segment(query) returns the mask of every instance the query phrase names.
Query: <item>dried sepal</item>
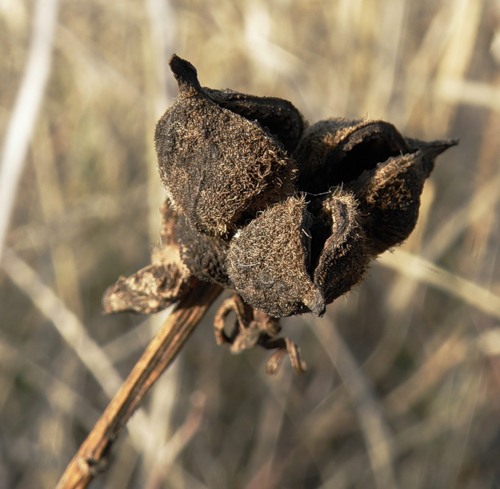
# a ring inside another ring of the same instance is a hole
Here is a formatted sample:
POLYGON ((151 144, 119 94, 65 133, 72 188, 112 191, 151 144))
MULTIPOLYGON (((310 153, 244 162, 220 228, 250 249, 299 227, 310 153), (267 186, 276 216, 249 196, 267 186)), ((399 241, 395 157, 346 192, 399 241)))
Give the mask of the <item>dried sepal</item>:
POLYGON ((125 311, 147 314, 159 312, 180 299, 186 287, 188 277, 183 274, 181 269, 173 264, 152 264, 129 276, 121 276, 114 285, 107 289, 103 297, 103 309, 105 313, 127 312, 125 311))
POLYGON ((228 237, 247 220, 253 218, 257 212, 293 193, 296 165, 280 144, 256 122, 249 120, 230 110, 223 108, 212 100, 200 86, 195 68, 188 62, 174 55, 169 63, 179 84, 180 93, 174 105, 168 109, 157 125, 155 137, 161 179, 176 210, 184 214, 198 231, 210 235, 228 237))
POLYGON ((230 279, 238 293, 250 304, 274 317, 283 317, 309 310, 318 315, 323 313, 325 305, 322 295, 318 288, 312 281, 310 274, 310 244, 311 240, 310 229, 312 222, 304 197, 291 197, 286 200, 266 209, 231 239, 227 260, 227 266, 230 279))

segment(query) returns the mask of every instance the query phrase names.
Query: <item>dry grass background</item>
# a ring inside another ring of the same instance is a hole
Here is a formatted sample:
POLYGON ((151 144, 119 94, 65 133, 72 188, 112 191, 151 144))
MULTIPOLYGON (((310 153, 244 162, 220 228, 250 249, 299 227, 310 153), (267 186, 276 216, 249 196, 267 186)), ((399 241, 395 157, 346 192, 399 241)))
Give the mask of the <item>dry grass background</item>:
MULTIPOLYGON (((41 104, 32 101, 11 141, 16 149, 29 142, 20 181, 8 180, 15 202, 6 238, 0 281, 0 488, 51 488, 162 319, 161 314, 148 320, 132 315, 102 317, 100 295, 119 275, 133 272, 148 262, 150 249, 158 241, 159 209, 162 197, 152 142, 155 122, 177 93, 166 60, 173 51, 195 63, 203 85, 288 98, 312 121, 334 115, 381 118, 394 122, 405 134, 424 139, 458 137, 461 145, 442 156, 424 194, 419 225, 403 248, 380 258, 363 284, 331 306, 322 321, 300 316, 285 321, 286 333, 299 342, 310 370, 297 378, 287 364, 276 378, 264 376, 265 351, 254 351, 237 357, 215 345, 209 319, 201 325, 173 367, 161 380, 112 452, 108 470, 93 483, 94 488, 323 488, 500 488, 500 219, 500 4, 494 0, 400 0, 274 1, 126 0, 122 2, 59 0, 57 10, 50 69, 41 104), (31 139, 27 119, 36 116, 31 139)), ((30 54, 35 1, 1 0, 0 5, 0 125, 5 149, 17 99, 30 54)), ((30 79, 44 88, 39 70, 30 79)), ((1 205, 9 198, 4 188, 1 205)))

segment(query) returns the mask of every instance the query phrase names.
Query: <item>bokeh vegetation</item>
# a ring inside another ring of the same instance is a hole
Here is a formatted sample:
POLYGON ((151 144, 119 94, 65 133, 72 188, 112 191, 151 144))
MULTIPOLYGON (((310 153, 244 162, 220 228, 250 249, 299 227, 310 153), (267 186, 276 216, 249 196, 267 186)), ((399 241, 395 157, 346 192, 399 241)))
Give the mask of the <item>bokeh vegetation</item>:
MULTIPOLYGON (((92 484, 97 488, 326 488, 500 488, 500 216, 500 8, 496 0, 399 0, 273 1, 126 0, 122 2, 59 0, 50 75, 16 196, 0 273, 0 488, 52 488, 65 466, 161 322, 162 314, 148 320, 134 315, 103 317, 100 302, 102 292, 121 274, 129 274, 148 263, 151 247, 158 242, 159 209, 163 196, 154 156, 153 138, 155 122, 176 95, 176 84, 168 72, 167 61, 173 51, 193 62, 205 86, 288 98, 312 121, 332 116, 383 118, 392 122, 405 134, 423 139, 460 138, 460 145, 441 156, 423 195, 419 226, 402 248, 379 259, 362 285, 330 306, 323 320, 301 317, 285 320, 286 333, 300 344, 310 370, 298 378, 287 364, 276 377, 265 377, 266 352, 256 350, 236 357, 215 344, 209 318, 198 329, 170 371, 165 374, 110 455, 109 469, 92 484)), ((35 1, 0 1, 0 129, 6 135, 30 50, 35 1)))

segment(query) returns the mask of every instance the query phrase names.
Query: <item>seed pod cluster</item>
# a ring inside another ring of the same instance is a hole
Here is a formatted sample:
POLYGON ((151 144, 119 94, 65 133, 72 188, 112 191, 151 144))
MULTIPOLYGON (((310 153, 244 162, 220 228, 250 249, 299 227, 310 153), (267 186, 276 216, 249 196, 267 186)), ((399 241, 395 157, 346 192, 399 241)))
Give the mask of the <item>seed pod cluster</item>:
POLYGON ((167 192, 169 205, 175 210, 173 224, 180 248, 180 258, 188 274, 234 289, 252 307, 276 318, 310 311, 320 316, 326 305, 361 281, 371 260, 384 251, 404 241, 416 225, 424 182, 432 170, 435 157, 457 141, 437 141, 429 143, 403 137, 392 124, 382 121, 333 118, 308 126, 301 114, 290 102, 278 98, 247 95, 230 90, 216 90, 202 87, 198 81, 196 69, 188 62, 174 55, 169 63, 179 86, 180 94, 158 123, 155 136, 160 175, 167 192))
POLYGON ((160 176, 167 192, 167 199, 162 209, 161 246, 153 252, 152 263, 129 277, 122 277, 106 291, 103 300, 105 312, 131 311, 151 314, 187 297, 201 279, 236 292, 219 307, 214 324, 217 343, 231 343, 231 351, 238 352, 258 345, 275 351, 268 361, 267 372, 275 372, 287 354, 294 369, 302 373, 306 368, 297 345, 287 337, 281 339, 278 318, 308 312, 321 316, 326 306, 361 281, 371 261, 379 254, 406 240, 417 222, 422 190, 438 155, 457 142, 453 140, 427 142, 406 138, 390 123, 378 120, 332 118, 309 125, 291 102, 273 97, 261 97, 239 93, 229 89, 217 90, 200 86, 195 68, 188 62, 174 55, 169 63, 179 86, 179 96, 157 124, 155 139, 160 176), (227 323, 229 315, 234 316, 233 326, 227 323))

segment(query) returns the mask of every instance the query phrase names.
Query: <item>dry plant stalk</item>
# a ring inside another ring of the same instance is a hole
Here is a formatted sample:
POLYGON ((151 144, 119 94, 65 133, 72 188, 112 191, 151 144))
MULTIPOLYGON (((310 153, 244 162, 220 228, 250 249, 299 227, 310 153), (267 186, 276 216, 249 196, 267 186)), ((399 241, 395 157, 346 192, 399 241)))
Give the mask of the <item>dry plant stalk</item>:
POLYGON ((134 367, 126 381, 110 403, 67 467, 58 484, 56 489, 81 489, 87 487, 95 475, 105 468, 107 455, 112 445, 151 387, 175 358, 186 341, 213 302, 219 295, 222 289, 214 284, 202 283, 194 279, 190 283, 189 291, 169 316, 134 367))
POLYGON ((103 295, 105 313, 129 311, 151 314, 178 301, 176 310, 153 341, 70 464, 58 489, 85 487, 100 467, 108 450, 147 391, 172 360, 223 287, 237 292, 223 303, 214 319, 216 342, 230 344, 234 353, 260 346, 274 351, 267 364, 268 373, 275 373, 286 355, 297 372, 306 370, 298 347, 290 339, 279 337, 281 317, 310 312, 321 317, 326 306, 361 281, 370 262, 382 252, 405 241, 417 222, 422 189, 434 166, 435 157, 457 142, 453 140, 426 142, 403 137, 393 125, 382 121, 333 118, 310 125, 290 102, 277 98, 252 96, 228 90, 214 90, 200 86, 194 66, 174 55, 169 63, 181 90, 178 98, 157 124, 155 139, 161 179, 167 191, 167 200, 162 210, 161 247, 153 252, 152 263, 129 277, 122 277, 103 295), (228 326, 228 316, 236 316, 228 326))

